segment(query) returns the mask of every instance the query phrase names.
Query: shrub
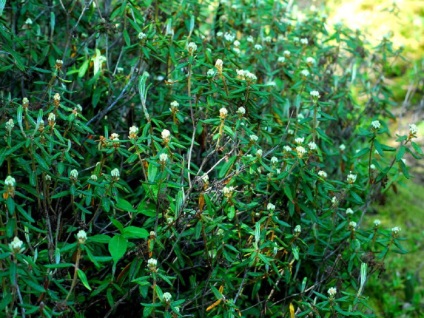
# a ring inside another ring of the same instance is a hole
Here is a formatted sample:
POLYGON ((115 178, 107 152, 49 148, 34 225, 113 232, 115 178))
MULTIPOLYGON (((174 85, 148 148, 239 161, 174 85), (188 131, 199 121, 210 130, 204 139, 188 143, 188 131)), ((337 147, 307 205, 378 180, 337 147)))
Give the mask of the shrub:
POLYGON ((366 295, 367 277, 383 273, 385 256, 392 251, 403 253, 399 227, 384 229, 376 219, 372 228, 363 225, 371 203, 401 178, 410 176, 402 157, 407 151, 418 158, 423 152, 413 140, 416 135, 415 125, 398 138, 398 147, 384 145, 381 138, 389 133, 390 92, 383 76, 400 53, 387 38, 371 50, 359 30, 354 32, 341 24, 329 28, 324 15, 309 11, 304 19, 297 19, 289 5, 267 1, 254 3, 174 2, 75 2, 68 8, 60 2, 45 7, 43 1, 10 2, 4 9, 1 61, 2 118, 0 162, 4 168, 0 175, 4 186, 2 198, 0 259, 3 296, 0 306, 6 316, 118 316, 141 310, 144 316, 209 316, 213 317, 252 316, 371 316, 366 295))

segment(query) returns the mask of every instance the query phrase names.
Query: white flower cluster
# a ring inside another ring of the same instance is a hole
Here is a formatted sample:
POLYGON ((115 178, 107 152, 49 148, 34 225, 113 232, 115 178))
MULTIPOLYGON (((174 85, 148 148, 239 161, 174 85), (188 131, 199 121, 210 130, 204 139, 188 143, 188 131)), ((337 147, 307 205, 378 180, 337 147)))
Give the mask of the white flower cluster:
POLYGON ((116 168, 111 171, 111 175, 114 179, 118 180, 120 177, 120 173, 118 169, 116 168))
POLYGON ((315 65, 316 62, 314 58, 310 57, 307 57, 306 59, 306 63, 310 66, 315 65))
POLYGON ((9 245, 10 249, 15 253, 19 253, 21 251, 23 244, 23 243, 16 235, 11 243, 9 243, 9 245))
POLYGON ((162 153, 159 155, 159 159, 161 163, 165 163, 168 159, 168 155, 166 153, 162 153))
POLYGON ((305 69, 306 70, 303 70, 300 72, 301 76, 305 77, 305 78, 309 76, 310 74, 310 72, 309 71, 305 69))
POLYGON ((78 243, 81 244, 85 244, 85 243, 87 239, 87 234, 84 230, 80 230, 77 234, 78 243))
POLYGON ((228 187, 224 187, 222 190, 222 191, 225 196, 228 196, 232 194, 232 192, 236 189, 232 186, 228 187))
POLYGON ((319 172, 318 170, 318 175, 323 178, 324 178, 324 179, 328 177, 328 175, 325 171, 321 170, 319 172))
POLYGON ((75 169, 74 169, 70 171, 70 178, 74 180, 77 180, 78 178, 78 171, 75 169))
POLYGON ((9 119, 6 123, 5 127, 9 132, 10 133, 14 126, 14 121, 13 119, 9 119))
POLYGON ((409 124, 409 132, 412 136, 416 136, 416 135, 418 131, 418 129, 416 125, 414 124, 409 124))
POLYGON ((148 268, 152 271, 155 271, 157 266, 157 260, 152 258, 151 258, 149 259, 148 260, 147 264, 148 268))
POLYGON ((163 298, 164 302, 169 303, 171 301, 172 297, 172 296, 169 292, 165 292, 164 294, 163 292, 163 298))
POLYGON ((171 134, 169 130, 165 129, 161 132, 161 136, 164 141, 169 141, 171 134))
POLYGON ((349 223, 349 229, 351 230, 355 230, 355 229, 357 225, 357 223, 353 221, 352 221, 350 222, 349 223))
POLYGON ((317 150, 318 147, 317 146, 315 142, 309 142, 308 145, 309 149, 312 150, 317 150))
POLYGON ((220 116, 223 120, 228 114, 228 110, 224 107, 222 107, 219 111, 220 116))
POLYGON ((190 54, 192 54, 197 50, 197 46, 194 42, 190 42, 189 44, 188 42, 187 49, 190 54))
POLYGON ((255 142, 259 141, 258 140, 258 136, 257 136, 253 134, 249 136, 250 140, 250 141, 255 142))
POLYGON ((301 44, 304 45, 308 45, 308 39, 306 38, 301 38, 300 41, 301 44))
POLYGON ((133 126, 129 128, 129 138, 132 139, 136 138, 139 131, 139 128, 135 126, 133 126))
POLYGON ((267 206, 267 210, 274 211, 276 207, 275 206, 274 204, 270 203, 268 203, 267 206))
POLYGON ((381 221, 379 219, 375 219, 377 220, 374 220, 374 227, 379 227, 381 225, 381 221))
POLYGON ((228 42, 233 42, 235 39, 235 35, 231 33, 227 32, 224 35, 224 39, 228 42))
POLYGON ((145 33, 141 32, 138 34, 138 39, 140 40, 144 40, 147 36, 145 33))
POLYGON ((296 225, 294 229, 294 233, 298 235, 301 233, 301 225, 296 225))
POLYGON ((304 137, 298 137, 294 139, 295 143, 300 144, 302 144, 304 141, 304 137))
POLYGON ((335 294, 336 296, 337 290, 335 287, 332 287, 327 290, 329 291, 327 291, 330 297, 330 298, 334 298, 335 294))
POLYGON ((381 128, 381 123, 377 120, 371 122, 371 127, 372 125, 373 129, 377 130, 381 128))
POLYGON ((239 107, 237 111, 237 113, 241 114, 239 115, 244 115, 246 112, 245 108, 243 107, 239 107))
POLYGON ((313 99, 314 98, 318 99, 320 97, 320 93, 318 91, 314 90, 312 91, 310 91, 310 95, 313 99))
POLYGON ((350 172, 347 177, 347 181, 349 184, 353 184, 356 180, 357 179, 357 175, 353 174, 350 172))
POLYGON ((119 141, 119 134, 115 133, 112 133, 110 137, 111 140, 115 141, 119 141))
POLYGON ((258 44, 257 44, 254 46, 255 50, 260 51, 264 50, 263 49, 262 45, 258 44))
POLYGON ((279 56, 281 57, 278 57, 277 62, 280 64, 284 64, 286 60, 287 59, 283 56, 279 56))
POLYGON ((299 158, 302 158, 304 154, 308 153, 307 152, 305 148, 301 146, 297 146, 296 149, 297 154, 299 158))
POLYGON ((278 158, 274 156, 271 158, 271 163, 273 164, 277 164, 278 162, 278 158))
POLYGON ((291 56, 291 52, 287 50, 285 50, 284 52, 283 50, 283 55, 284 57, 289 58, 291 56))
POLYGON ((351 208, 347 208, 346 211, 346 215, 353 215, 354 213, 354 212, 351 208))
POLYGON ((250 72, 251 71, 243 70, 236 70, 237 74, 237 77, 242 80, 251 81, 256 81, 257 79, 256 75, 250 72))

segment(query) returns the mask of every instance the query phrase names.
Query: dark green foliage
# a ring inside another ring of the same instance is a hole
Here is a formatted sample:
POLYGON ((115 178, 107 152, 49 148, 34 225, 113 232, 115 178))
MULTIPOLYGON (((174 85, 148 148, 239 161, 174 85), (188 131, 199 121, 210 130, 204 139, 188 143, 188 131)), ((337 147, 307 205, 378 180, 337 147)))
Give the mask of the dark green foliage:
POLYGON ((317 316, 373 316, 366 299, 366 278, 384 272, 384 260, 389 251, 404 253, 398 238, 400 229, 368 228, 362 225, 372 201, 409 171, 402 159, 406 151, 420 158, 422 151, 413 141, 415 125, 400 138, 396 148, 381 143, 381 136, 389 133, 384 119, 390 116, 390 94, 383 77, 391 60, 399 55, 387 38, 370 53, 360 32, 338 25, 333 28, 325 25, 325 18, 311 12, 305 20, 296 20, 288 5, 270 1, 222 3, 206 2, 96 1, 47 1, 7 2, 1 21, 2 58, 0 62, 1 120, 0 179, 5 186, 1 200, 0 257, 3 297, 0 308, 7 316, 122 316, 141 311, 144 316, 246 317, 317 316))

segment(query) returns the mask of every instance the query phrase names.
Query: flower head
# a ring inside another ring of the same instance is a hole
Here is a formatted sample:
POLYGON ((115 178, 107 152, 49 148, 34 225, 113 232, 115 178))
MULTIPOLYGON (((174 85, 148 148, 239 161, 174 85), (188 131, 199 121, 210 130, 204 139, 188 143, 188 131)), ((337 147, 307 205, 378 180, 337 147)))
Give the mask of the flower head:
POLYGON ((228 114, 228 110, 224 107, 222 107, 219 111, 220 117, 221 119, 225 119, 226 118, 228 114))
POLYGON ((78 178, 78 171, 75 169, 74 169, 70 171, 70 178, 71 180, 76 181, 78 178))
POLYGON ((297 146, 296 149, 297 154, 299 158, 302 158, 305 153, 306 155, 306 151, 307 152, 305 148, 301 146, 297 146))
POLYGON ((300 144, 302 144, 304 141, 304 137, 298 137, 294 139, 295 143, 300 144))
POLYGON ((353 215, 354 213, 354 212, 351 208, 347 208, 346 210, 346 214, 349 215, 353 215))
POLYGON ((308 45, 308 39, 306 38, 301 38, 300 41, 301 44, 304 45, 308 45))
POLYGON ((315 59, 311 57, 307 57, 306 59, 306 63, 310 66, 314 65, 316 63, 315 59))
POLYGON ((272 211, 274 211, 276 207, 275 206, 274 204, 270 203, 268 203, 267 206, 267 210, 272 211))
POLYGON ((417 136, 418 129, 416 125, 414 124, 409 124, 409 139, 416 138, 417 136))
POLYGON ((192 54, 197 50, 197 46, 194 42, 190 42, 189 44, 188 42, 187 49, 190 54, 192 54))
POLYGON ((119 141, 119 134, 115 133, 113 133, 110 135, 110 139, 114 141, 119 141))
POLYGON ((349 184, 353 184, 356 181, 357 175, 353 174, 350 172, 347 177, 347 181, 349 184))
POLYGON ((262 51, 263 47, 261 46, 263 45, 257 44, 254 46, 255 50, 260 51, 262 51))
POLYGON ((324 178, 324 179, 328 177, 327 173, 325 171, 321 170, 319 172, 318 170, 318 175, 323 178, 324 178))
POLYGON ((294 229, 294 233, 298 235, 301 233, 301 225, 296 225, 294 229))
POLYGON ((13 253, 19 253, 21 251, 23 244, 23 243, 16 235, 11 243, 9 243, 9 246, 13 253))
POLYGON ((239 107, 237 111, 237 113, 241 115, 241 116, 245 115, 246 111, 247 110, 243 107, 239 107))
POLYGON ((357 223, 353 221, 352 221, 350 222, 349 223, 349 229, 354 231, 356 229, 357 223))
POLYGON ((271 158, 271 163, 273 164, 277 164, 278 162, 278 158, 274 156, 272 157, 271 158))
POLYGON ((168 155, 166 153, 162 153, 159 155, 159 159, 161 163, 165 163, 168 159, 168 155))
POLYGON ((381 225, 381 221, 379 219, 375 219, 377 220, 374 220, 374 227, 376 228, 380 226, 381 225))
POLYGON ((235 38, 235 35, 229 32, 226 32, 224 35, 224 39, 228 42, 233 42, 235 38))
POLYGON ((283 53, 284 57, 288 58, 289 56, 290 58, 291 52, 287 50, 283 51, 283 53))
POLYGON ((171 301, 172 297, 172 296, 169 292, 165 292, 164 294, 163 292, 163 299, 165 303, 169 303, 171 301))
POLYGON ((161 132, 161 135, 162 139, 166 142, 168 142, 170 139, 171 134, 169 130, 165 129, 161 132))
POLYGON ((376 130, 377 130, 381 128, 381 123, 377 120, 373 121, 371 123, 372 128, 376 130))
POLYGON ((120 176, 120 173, 118 169, 116 168, 112 170, 111 173, 112 178, 116 179, 114 180, 119 180, 120 176))
POLYGON ((147 263, 148 268, 152 271, 156 271, 157 264, 157 260, 152 258, 150 258, 147 263))
POLYGON ((315 142, 309 142, 308 145, 309 149, 312 150, 317 150, 318 147, 317 146, 315 142))
POLYGON ((340 151, 343 152, 344 152, 344 151, 346 148, 347 147, 343 144, 342 143, 339 147, 340 151))
POLYGON ((139 128, 135 126, 131 126, 129 129, 129 139, 134 139, 136 138, 139 131, 139 128))
POLYGON ((223 65, 223 61, 221 59, 217 59, 215 63, 215 67, 216 67, 219 73, 222 73, 223 65))
POLYGON ((397 227, 394 227, 391 229, 392 233, 393 236, 396 237, 397 237, 401 230, 401 228, 396 226, 397 227))
POLYGON ((310 91, 310 96, 315 100, 320 98, 320 93, 318 91, 314 90, 312 91, 310 91))
POLYGON ((302 70, 300 73, 302 77, 307 78, 310 74, 310 72, 309 71, 305 69, 306 70, 302 70))
POLYGON ((329 288, 327 292, 328 292, 330 298, 333 299, 337 292, 337 289, 334 287, 330 287, 332 288, 329 288))
POLYGON ((249 136, 251 142, 257 142, 258 140, 258 136, 257 136, 253 134, 249 136))
POLYGON ((207 72, 207 77, 214 77, 215 75, 215 70, 213 69, 209 69, 207 72))
POLYGON ((81 244, 85 244, 87 237, 87 235, 85 231, 84 230, 80 230, 77 234, 78 243, 81 244))

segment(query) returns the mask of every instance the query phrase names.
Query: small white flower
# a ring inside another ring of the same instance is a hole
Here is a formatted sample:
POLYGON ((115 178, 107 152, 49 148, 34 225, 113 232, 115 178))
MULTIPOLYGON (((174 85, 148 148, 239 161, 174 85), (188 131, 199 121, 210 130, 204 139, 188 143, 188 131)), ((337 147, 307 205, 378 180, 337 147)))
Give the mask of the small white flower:
POLYGON ((13 119, 9 119, 6 123, 5 127, 9 132, 10 133, 14 126, 14 121, 13 119))
POLYGON ((52 181, 51 180, 51 176, 47 174, 45 176, 45 180, 48 182, 52 181))
POLYGON ((371 122, 371 126, 376 130, 380 129, 381 127, 381 123, 377 120, 371 122))
POLYGON ((295 143, 300 144, 302 144, 304 141, 304 137, 298 137, 294 139, 295 143))
POLYGON ((319 172, 318 170, 318 175, 323 178, 327 178, 328 176, 326 172, 321 170, 319 172))
POLYGON ((235 35, 231 34, 233 33, 226 32, 224 35, 224 39, 228 42, 233 42, 235 38, 235 35))
POLYGON ((189 44, 188 42, 187 49, 190 54, 192 54, 197 50, 197 46, 194 42, 190 42, 189 44))
POLYGON ((179 103, 178 102, 174 100, 174 101, 170 103, 171 108, 178 108, 179 107, 179 103))
POLYGON ((283 148, 284 152, 288 152, 292 151, 292 148, 290 146, 286 145, 287 146, 283 146, 283 148))
POLYGON ((159 158, 160 162, 165 163, 168 159, 168 155, 165 153, 161 153, 163 154, 160 154, 159 158))
POLYGON ((246 42, 253 43, 254 42, 254 38, 252 36, 248 36, 246 40, 248 41, 246 42))
POLYGON ((145 33, 141 32, 138 34, 138 39, 140 40, 144 40, 147 36, 145 33))
POLYGON ((379 219, 375 219, 377 220, 374 220, 374 227, 379 227, 381 225, 381 221, 379 219))
POLYGON ((373 164, 371 164, 370 167, 371 170, 375 170, 376 168, 377 167, 373 164))
POLYGON ((294 130, 292 129, 288 129, 287 133, 289 134, 287 135, 293 135, 294 134, 294 130))
POLYGON ((150 270, 155 270, 157 266, 157 260, 155 259, 152 258, 148 259, 147 265, 150 270))
POLYGON ((340 151, 342 151, 343 152, 346 148, 347 147, 343 144, 342 143, 339 147, 340 151))
POLYGON ((262 149, 258 149, 256 152, 256 156, 259 157, 260 157, 264 154, 263 153, 262 149))
POLYGON ((225 232, 224 231, 223 229, 218 229, 217 234, 219 236, 223 236, 225 232))
POLYGON ((259 141, 258 140, 258 136, 257 136, 253 134, 249 136, 250 140, 250 141, 255 142, 259 141))
POLYGON ((15 253, 19 253, 21 251, 23 244, 23 243, 16 235, 11 243, 9 243, 9 245, 10 249, 15 253))
POLYGON ((152 238, 156 237, 156 232, 154 231, 150 231, 149 236, 152 238))
POLYGON ((308 45, 308 39, 306 38, 301 38, 300 41, 301 44, 304 45, 308 45))
POLYGON ((287 59, 283 56, 279 56, 281 57, 278 57, 277 62, 280 64, 284 64, 286 60, 287 59))
POLYGON ((233 44, 235 47, 239 47, 240 45, 240 41, 236 40, 235 40, 233 44))
POLYGON ((216 73, 214 69, 209 69, 207 72, 207 77, 211 77, 215 76, 215 72, 216 73))
POLYGON ((120 175, 120 173, 118 169, 116 168, 111 171, 111 176, 116 179, 119 179, 120 175))
POLYGON ((315 59, 311 57, 307 57, 306 59, 306 63, 311 66, 315 64, 316 63, 315 59))
POLYGON ((234 53, 238 56, 241 54, 241 50, 238 48, 236 47, 232 49, 234 53))
POLYGON ((330 298, 334 298, 335 294, 336 296, 337 290, 335 287, 332 287, 328 289, 328 293, 330 297, 330 298))
POLYGON ((56 115, 53 113, 49 113, 48 117, 48 121, 51 122, 55 122, 56 118, 56 115))
POLYGON ((314 90, 310 92, 310 96, 313 98, 319 99, 318 98, 320 97, 320 93, 318 91, 314 90))
POLYGON ((53 98, 54 100, 59 102, 61 99, 60 95, 58 94, 60 93, 56 93, 53 98))
POLYGON ((168 217, 170 218, 167 218, 166 222, 167 220, 167 224, 169 224, 169 225, 173 223, 174 219, 172 217, 168 217))
POLYGON ((396 236, 398 235, 401 230, 401 228, 396 226, 397 227, 393 227, 391 230, 393 235, 396 236))
POLYGON ((165 129, 161 132, 161 136, 163 140, 169 140, 169 139, 171 135, 170 131, 166 129, 165 129))
POLYGON ((349 184, 353 184, 356 181, 357 175, 350 173, 349 173, 347 177, 347 181, 349 184))
POLYGON ((331 200, 331 203, 334 205, 338 203, 338 200, 336 196, 333 196, 331 200))
POLYGON ((273 164, 277 164, 278 162, 278 158, 274 156, 271 158, 271 163, 273 164))
POLYGON ((296 152, 297 152, 299 158, 302 158, 305 153, 307 152, 305 148, 301 146, 297 146, 296 148, 296 152))
POLYGON ((219 110, 220 116, 221 118, 225 118, 228 114, 228 110, 224 107, 219 110))
POLYGON ((354 230, 355 230, 355 229, 357 225, 357 223, 353 221, 352 221, 350 222, 349 223, 349 229, 354 230))
POLYGON ((76 180, 78 179, 78 171, 75 169, 74 169, 70 171, 70 178, 76 180))
POLYGON ((290 58, 291 52, 287 50, 283 51, 283 53, 284 57, 288 58, 289 56, 290 58))
POLYGON ((119 141, 119 134, 115 133, 112 133, 110 137, 111 140, 115 141, 119 141))
POLYGON ((201 180, 205 183, 208 183, 209 182, 209 178, 208 174, 204 174, 201 178, 203 179, 201 180))
POLYGON ((117 67, 116 69, 117 73, 123 73, 124 69, 123 67, 117 67))
POLYGON ((353 215, 354 213, 354 212, 351 208, 347 208, 346 210, 346 214, 349 215, 353 215))
POLYGON ((267 206, 267 210, 274 211, 276 207, 275 206, 274 204, 270 203, 268 203, 267 206))
POLYGON ((417 126, 414 124, 409 124, 409 131, 410 135, 415 136, 417 134, 418 130, 417 126))
POLYGON ((267 36, 264 38, 264 42, 269 43, 273 42, 272 41, 272 37, 271 36, 267 36))
POLYGON ((22 103, 25 105, 29 104, 29 102, 28 98, 24 97, 22 100, 22 103))
POLYGON ((296 225, 294 229, 294 233, 296 234, 300 234, 301 232, 301 225, 296 225))
POLYGON ((93 181, 97 181, 98 179, 97 175, 94 174, 90 176, 90 179, 93 181))
POLYGON ((307 77, 311 74, 310 73, 309 71, 305 69, 306 70, 302 70, 300 73, 303 77, 307 77))
POLYGON ((237 111, 237 113, 241 114, 239 115, 244 115, 246 112, 245 108, 243 107, 239 107, 237 111))
POLYGON ((221 38, 223 36, 223 32, 219 31, 218 33, 217 31, 216 37, 221 38))
POLYGON ((235 189, 235 188, 231 186, 229 187, 224 187, 222 190, 222 191, 225 196, 229 196, 235 189))
POLYGON ((221 59, 217 59, 215 63, 215 66, 221 74, 223 66, 223 61, 221 59))
POLYGON ((172 296, 169 292, 165 292, 163 295, 163 300, 167 303, 169 303, 171 301, 172 297, 172 296))
POLYGON ((262 51, 263 47, 261 46, 263 45, 257 44, 254 46, 255 50, 260 51, 262 51))
POLYGON ((26 25, 32 25, 33 23, 34 22, 30 19, 32 18, 27 18, 25 22, 26 25))
POLYGON ((129 129, 129 138, 132 139, 136 138, 137 135, 139 131, 139 128, 135 126, 131 126, 129 129))
POLYGON ((315 142, 309 142, 308 145, 309 149, 313 150, 317 150, 317 146, 315 142))
POLYGON ((85 244, 87 237, 87 235, 85 231, 84 230, 80 230, 77 234, 78 243, 81 244, 85 244))

